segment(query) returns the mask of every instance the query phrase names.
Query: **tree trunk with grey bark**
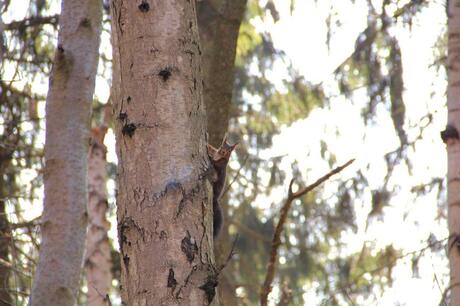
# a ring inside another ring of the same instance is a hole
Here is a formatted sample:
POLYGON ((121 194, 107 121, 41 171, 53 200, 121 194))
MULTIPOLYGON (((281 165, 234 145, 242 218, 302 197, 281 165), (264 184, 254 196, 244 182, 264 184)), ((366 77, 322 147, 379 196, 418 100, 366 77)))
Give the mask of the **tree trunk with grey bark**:
POLYGON ((97 68, 101 26, 102 7, 100 0, 87 0, 77 1, 63 0, 61 13, 57 47, 50 79, 46 108, 45 172, 44 176, 45 198, 41 229, 42 237, 39 262, 35 276, 29 304, 38 306, 49 305, 74 305, 77 298, 83 255, 87 221, 87 159, 91 105, 94 89, 97 68))
POLYGON ((203 164, 208 163, 205 135, 206 131, 206 119, 202 94, 202 83, 200 67, 200 50, 197 33, 195 1, 148 1, 138 2, 117 0, 112 2, 112 25, 114 56, 114 69, 112 92, 116 125, 117 152, 119 161, 118 170, 118 183, 117 210, 119 238, 122 259, 121 294, 123 303, 133 306, 142 305, 209 305, 215 297, 218 270, 214 263, 211 207, 211 185, 204 175, 203 164))
POLYGON ((107 189, 106 185, 107 181, 107 171, 106 148, 103 142, 107 130, 106 126, 92 128, 91 138, 88 156, 88 212, 89 222, 86 243, 86 250, 84 263, 88 289, 86 306, 108 306, 107 296, 110 288, 112 279, 111 270, 111 249, 108 237, 108 231, 110 228, 110 224, 107 220, 106 215, 108 210, 107 189))
POLYGON ((447 143, 448 163, 448 221, 450 237, 448 251, 450 263, 451 275, 451 286, 448 291, 450 291, 450 305, 460 305, 460 204, 460 141, 458 138, 458 132, 460 129, 460 99, 460 6, 456 4, 459 1, 448 1, 448 62, 448 89, 447 93, 448 115, 448 127, 442 134, 443 140, 447 143))

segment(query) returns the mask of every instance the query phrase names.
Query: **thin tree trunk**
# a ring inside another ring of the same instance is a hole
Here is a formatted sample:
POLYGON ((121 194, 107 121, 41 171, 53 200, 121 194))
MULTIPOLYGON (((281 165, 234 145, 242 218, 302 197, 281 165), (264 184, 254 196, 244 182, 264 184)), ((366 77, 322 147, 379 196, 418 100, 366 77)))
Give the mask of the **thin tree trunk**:
POLYGON ((112 90, 116 123, 117 150, 119 165, 117 207, 119 238, 122 259, 121 294, 123 303, 130 306, 147 305, 209 305, 214 298, 218 270, 214 264, 211 209, 211 185, 203 176, 202 164, 208 162, 205 137, 205 117, 200 66, 200 50, 197 34, 195 1, 146 1, 140 2, 117 0, 112 2, 112 26, 114 54, 114 72, 112 90))
POLYGON ((86 204, 87 200, 87 160, 91 106, 96 75, 101 27, 102 6, 100 0, 85 0, 79 1, 63 0, 62 5, 58 43, 51 75, 46 107, 45 173, 44 177, 45 197, 41 231, 42 237, 39 262, 34 280, 30 304, 38 306, 49 305, 73 305, 76 301, 79 285, 87 222, 86 204))
POLYGON ((448 222, 450 235, 448 252, 450 261, 451 277, 451 301, 450 305, 460 305, 460 204, 460 142, 458 138, 458 132, 460 129, 460 99, 460 6, 456 3, 459 2, 450 0, 448 10, 448 71, 448 89, 447 93, 448 113, 448 127, 442 136, 447 145, 448 161, 448 222))
MULTIPOLYGON (((220 144, 228 128, 231 106, 234 81, 234 70, 237 42, 240 26, 244 16, 247 0, 204 0, 197 2, 197 7, 200 41, 203 51, 203 73, 204 85, 203 93, 207 114, 207 129, 209 136, 209 142, 216 147, 220 144)), ((228 263, 219 280, 219 295, 222 305, 237 305, 236 289, 233 283, 233 266, 228 263)), ((232 242, 228 232, 228 222, 225 221, 216 247, 216 256, 219 263, 225 262, 232 247, 232 242)), ((224 220, 228 220, 227 205, 222 205, 224 220)), ((223 201, 228 200, 224 197, 223 201)))
MULTIPOLYGON (((12 191, 11 186, 8 186, 5 177, 9 176, 5 172, 9 167, 11 160, 11 155, 1 148, 0 149, 0 260, 6 263, 10 262, 9 255, 9 248, 11 241, 11 232, 7 215, 6 206, 6 200, 12 191)), ((9 283, 10 267, 0 263, 0 306, 8 306, 13 304, 10 292, 11 289, 9 283)))
MULTIPOLYGON (((9 188, 6 184, 5 179, 6 174, 5 171, 9 166, 11 161, 12 153, 7 151, 9 151, 7 146, 0 148, 0 259, 5 262, 9 262, 9 248, 11 236, 11 232, 9 226, 9 221, 7 216, 6 205, 7 204, 5 200, 8 196, 9 188)), ((12 305, 12 300, 10 295, 9 280, 9 268, 3 265, 0 265, 0 306, 12 305)), ((4 49, 4 41, 3 39, 4 25, 3 21, 0 15, 0 60, 3 61, 4 49)), ((2 145, 5 145, 7 140, 5 136, 7 131, 3 131, 4 134, 1 138, 2 145)), ((4 2, 0 0, 0 12, 3 11, 4 2)))
POLYGON ((107 126, 92 128, 90 147, 88 157, 88 190, 89 194, 88 205, 88 211, 89 223, 86 242, 85 267, 88 291, 87 298, 87 306, 107 306, 107 295, 109 291, 112 279, 111 270, 111 250, 107 232, 110 228, 110 224, 105 217, 108 210, 107 190, 106 186, 107 180, 107 171, 106 148, 103 142, 107 130, 107 126))
POLYGON ((203 93, 208 117, 207 124, 207 128, 209 135, 209 143, 215 146, 219 146, 228 127, 234 81, 234 68, 237 42, 240 26, 243 19, 247 0, 204 0, 197 2, 200 40, 203 51, 203 72, 204 86, 203 93))

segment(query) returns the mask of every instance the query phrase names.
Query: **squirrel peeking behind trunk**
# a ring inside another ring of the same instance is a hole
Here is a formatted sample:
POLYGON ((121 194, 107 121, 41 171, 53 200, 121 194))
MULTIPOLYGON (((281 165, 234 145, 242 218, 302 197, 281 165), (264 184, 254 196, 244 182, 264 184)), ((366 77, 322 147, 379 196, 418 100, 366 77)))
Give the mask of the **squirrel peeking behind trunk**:
POLYGON ((238 143, 231 145, 227 142, 227 137, 225 136, 221 145, 218 149, 207 143, 207 149, 209 158, 213 167, 215 171, 215 175, 212 180, 213 194, 213 237, 216 238, 219 233, 223 223, 223 214, 219 202, 221 196, 225 185, 226 177, 226 168, 228 164, 231 154, 238 143))

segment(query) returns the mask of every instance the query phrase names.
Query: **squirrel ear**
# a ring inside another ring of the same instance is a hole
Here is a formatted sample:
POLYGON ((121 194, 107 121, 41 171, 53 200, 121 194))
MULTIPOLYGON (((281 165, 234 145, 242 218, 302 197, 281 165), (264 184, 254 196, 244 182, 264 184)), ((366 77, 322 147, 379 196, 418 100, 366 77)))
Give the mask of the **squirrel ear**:
POLYGON ((214 155, 217 151, 217 149, 212 146, 213 145, 207 144, 207 147, 208 155, 214 155))

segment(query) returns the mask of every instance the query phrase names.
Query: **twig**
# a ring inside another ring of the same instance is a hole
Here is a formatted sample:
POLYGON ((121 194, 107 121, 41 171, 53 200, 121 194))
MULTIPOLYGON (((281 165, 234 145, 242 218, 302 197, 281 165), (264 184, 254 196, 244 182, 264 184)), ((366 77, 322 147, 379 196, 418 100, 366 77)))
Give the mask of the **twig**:
POLYGON ((21 29, 28 27, 46 24, 50 24, 57 27, 59 16, 57 13, 56 15, 48 16, 36 16, 17 21, 14 21, 8 24, 5 24, 5 30, 9 31, 21 29))
POLYGON ((240 222, 237 221, 233 218, 229 220, 229 223, 235 225, 238 229, 239 230, 244 232, 250 236, 255 239, 266 243, 270 243, 271 241, 271 239, 267 236, 265 236, 254 230, 245 225, 240 222))
POLYGON ((235 237, 234 241, 233 241, 231 249, 228 255, 226 260, 220 267, 217 273, 218 275, 223 270, 230 260, 231 260, 235 253, 235 249, 236 243, 239 237, 238 233, 235 237))
POLYGON ((242 169, 245 165, 249 157, 249 153, 248 155, 246 155, 240 167, 235 175, 232 179, 231 181, 226 187, 222 193, 222 197, 221 195, 222 199, 228 191, 239 176, 242 169))
POLYGON ((350 165, 354 160, 354 158, 343 165, 334 169, 322 177, 312 184, 305 187, 295 192, 292 189, 294 182, 294 178, 290 181, 287 198, 281 209, 280 217, 273 237, 270 258, 267 268, 267 271, 264 283, 261 289, 260 298, 261 306, 267 306, 268 302, 268 296, 271 291, 275 272, 275 266, 277 261, 278 251, 281 244, 281 236, 288 214, 288 213, 293 201, 303 196, 327 180, 332 176, 338 173, 350 165))
POLYGON ((452 284, 445 289, 440 302, 439 305, 448 305, 447 301, 447 296, 450 291, 454 288, 458 286, 460 286, 460 282, 455 282, 457 283, 452 284))

